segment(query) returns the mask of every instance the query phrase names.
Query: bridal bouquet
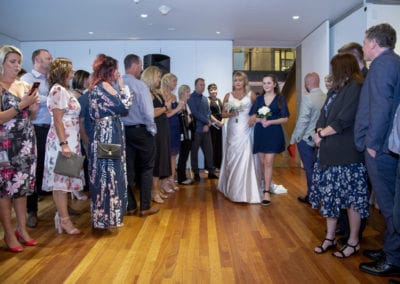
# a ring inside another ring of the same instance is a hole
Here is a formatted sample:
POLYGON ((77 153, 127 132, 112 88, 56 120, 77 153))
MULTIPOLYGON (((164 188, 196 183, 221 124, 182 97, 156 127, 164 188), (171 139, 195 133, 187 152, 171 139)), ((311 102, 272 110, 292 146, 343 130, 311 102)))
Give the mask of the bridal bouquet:
MULTIPOLYGON (((225 106, 228 113, 238 112, 241 111, 242 107, 241 101, 234 98, 233 98, 227 102, 226 106, 225 106)), ((236 124, 238 122, 238 118, 236 116, 235 120, 236 124)))
POLYGON ((261 118, 266 118, 272 115, 270 108, 266 106, 262 106, 264 107, 259 108, 257 111, 256 117, 261 118))

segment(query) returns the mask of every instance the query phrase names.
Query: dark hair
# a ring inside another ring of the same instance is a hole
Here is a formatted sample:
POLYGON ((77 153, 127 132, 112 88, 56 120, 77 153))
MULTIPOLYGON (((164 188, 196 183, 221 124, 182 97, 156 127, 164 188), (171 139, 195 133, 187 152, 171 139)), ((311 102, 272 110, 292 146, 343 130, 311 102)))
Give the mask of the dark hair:
MULTIPOLYGON (((282 106, 282 102, 281 101, 283 97, 281 94, 278 81, 278 77, 274 74, 267 74, 263 76, 263 79, 267 77, 271 78, 273 82, 274 82, 276 86, 274 88, 274 93, 276 94, 277 98, 278 107, 280 110, 282 106)), ((263 94, 265 94, 265 90, 263 90, 263 94)))
POLYGON ((129 54, 125 57, 124 62, 124 66, 125 70, 128 70, 131 66, 133 63, 138 64, 140 61, 140 57, 134 54, 129 54))
POLYGON ((364 59, 364 55, 363 50, 361 45, 355 42, 351 42, 344 45, 340 48, 338 49, 338 53, 350 53, 354 55, 358 61, 363 61, 364 59))
POLYGON ((199 81, 204 81, 202 82, 206 81, 202 78, 197 78, 195 81, 195 87, 199 81))
POLYGON ((395 48, 396 40, 396 32, 394 28, 390 25, 386 23, 376 25, 369 28, 366 32, 366 38, 370 40, 375 39, 377 43, 380 47, 386 48, 393 49, 395 48))
POLYGON ((68 88, 68 82, 66 81, 70 73, 73 69, 72 64, 72 62, 67 58, 60 57, 53 60, 50 65, 49 69, 48 78, 48 82, 50 87, 57 83, 63 86, 63 87, 68 88))
POLYGON ((217 85, 214 83, 210 83, 212 84, 209 84, 207 88, 209 92, 211 89, 217 89, 217 85))
POLYGON ((90 73, 84 70, 77 70, 74 74, 74 76, 72 80, 72 87, 73 89, 82 90, 84 89, 84 84, 85 80, 89 78, 90 74, 90 73))
POLYGON ((46 52, 50 53, 49 52, 47 49, 38 49, 34 51, 33 52, 31 58, 33 64, 35 64, 35 60, 38 55, 42 52, 46 52))
POLYGON ((351 78, 358 82, 361 83, 364 81, 362 73, 360 71, 358 63, 354 55, 347 53, 339 53, 332 58, 331 63, 332 74, 334 79, 332 85, 332 89, 336 91, 340 91, 348 82, 351 78))
POLYGON ((93 66, 93 72, 89 88, 91 91, 95 85, 100 82, 103 81, 110 83, 111 83, 115 80, 114 75, 115 70, 117 70, 118 66, 118 61, 115 59, 111 57, 104 54, 99 54, 96 58, 92 66, 93 66))

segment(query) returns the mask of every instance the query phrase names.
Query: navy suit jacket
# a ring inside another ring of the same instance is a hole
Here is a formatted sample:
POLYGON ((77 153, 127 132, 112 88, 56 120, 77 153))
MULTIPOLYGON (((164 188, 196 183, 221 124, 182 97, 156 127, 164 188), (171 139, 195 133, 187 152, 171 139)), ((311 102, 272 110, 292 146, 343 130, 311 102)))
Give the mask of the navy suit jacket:
POLYGON ((383 52, 372 61, 361 92, 355 123, 355 143, 358 150, 363 152, 367 147, 378 152, 384 152, 388 153, 388 140, 392 127, 395 112, 400 101, 400 59, 399 55, 395 54, 393 50, 389 49, 383 52))

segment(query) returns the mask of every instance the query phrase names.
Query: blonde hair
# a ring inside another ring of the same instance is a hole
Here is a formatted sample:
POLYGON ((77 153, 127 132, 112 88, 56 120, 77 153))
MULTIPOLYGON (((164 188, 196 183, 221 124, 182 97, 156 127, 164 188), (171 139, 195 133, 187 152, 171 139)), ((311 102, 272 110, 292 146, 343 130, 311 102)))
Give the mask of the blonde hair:
POLYGON ((152 93, 156 92, 158 85, 154 85, 156 84, 156 77, 159 75, 161 75, 161 71, 159 67, 153 66, 149 66, 143 71, 141 76, 141 80, 144 81, 149 88, 152 93))
POLYGON ((187 85, 181 85, 178 90, 178 96, 180 101, 184 99, 185 93, 187 91, 191 92, 190 91, 190 87, 187 85))
POLYGON ((3 65, 7 57, 10 53, 14 53, 19 55, 21 57, 20 62, 21 64, 23 57, 22 52, 16 47, 15 46, 7 45, 2 45, 4 46, 0 46, 0 63, 1 61, 0 68, 0 75, 5 75, 3 74, 4 72, 3 65))
POLYGON ((164 98, 166 100, 170 97, 171 93, 171 89, 170 87, 173 81, 176 80, 177 80, 177 78, 174 74, 170 73, 168 73, 164 75, 163 76, 161 79, 161 83, 160 90, 161 94, 164 98))
POLYGON ((53 60, 50 65, 49 70, 48 76, 48 80, 50 88, 55 84, 57 83, 61 85, 66 88, 68 88, 68 84, 67 79, 70 73, 73 69, 71 60, 67 58, 60 57, 53 60))
MULTIPOLYGON (((248 77, 244 72, 240 71, 235 71, 233 74, 233 82, 236 76, 243 79, 245 92, 247 94, 250 90, 249 82, 248 77)), ((233 90, 235 90, 234 84, 232 87, 233 90)))

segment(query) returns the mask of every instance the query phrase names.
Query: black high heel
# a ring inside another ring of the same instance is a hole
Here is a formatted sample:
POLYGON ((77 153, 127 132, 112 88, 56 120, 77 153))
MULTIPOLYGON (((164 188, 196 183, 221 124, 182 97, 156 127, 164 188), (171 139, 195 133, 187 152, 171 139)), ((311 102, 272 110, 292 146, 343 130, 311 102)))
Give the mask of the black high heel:
MULTIPOLYGON (((270 202, 272 201, 264 199, 261 201, 261 205, 264 206, 268 206, 272 203, 270 202)), ((271 194, 270 190, 263 190, 263 193, 269 193, 271 196, 271 194)))
POLYGON ((357 249, 358 245, 359 247, 359 242, 355 245, 354 246, 347 243, 339 250, 337 251, 338 255, 334 253, 332 253, 332 255, 338 258, 347 258, 353 255, 358 253, 360 249, 360 248, 357 249), (344 249, 345 251, 348 247, 353 249, 353 253, 352 251, 349 255, 346 256, 344 253, 344 249))
POLYGON ((318 254, 322 254, 328 251, 329 250, 336 248, 337 244, 335 241, 335 239, 329 239, 325 238, 322 242, 320 246, 315 247, 320 249, 320 251, 315 251, 315 249, 314 248, 314 252, 318 254), (323 246, 323 244, 327 241, 329 241, 331 244, 324 249, 323 246))

